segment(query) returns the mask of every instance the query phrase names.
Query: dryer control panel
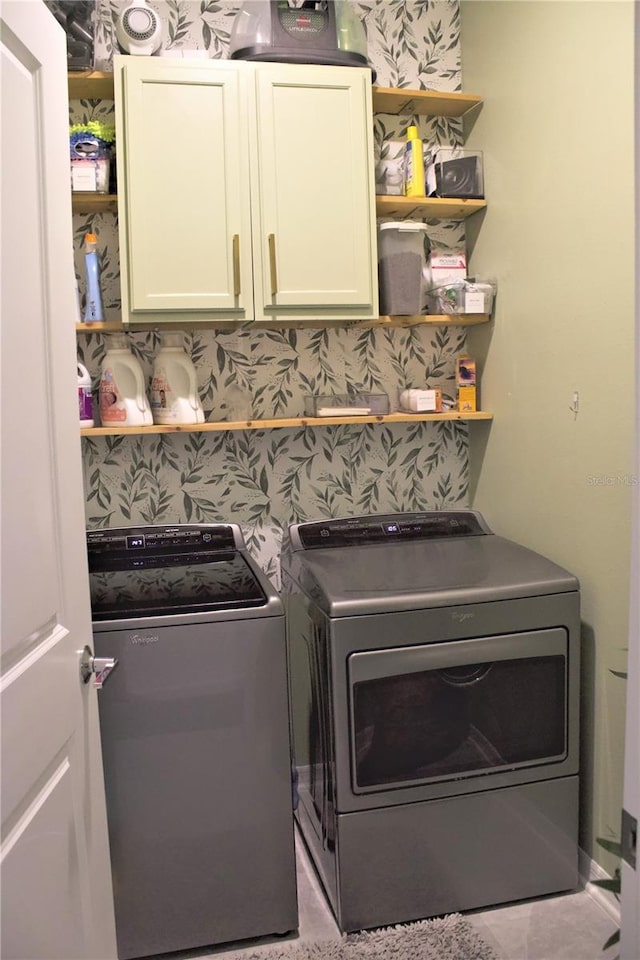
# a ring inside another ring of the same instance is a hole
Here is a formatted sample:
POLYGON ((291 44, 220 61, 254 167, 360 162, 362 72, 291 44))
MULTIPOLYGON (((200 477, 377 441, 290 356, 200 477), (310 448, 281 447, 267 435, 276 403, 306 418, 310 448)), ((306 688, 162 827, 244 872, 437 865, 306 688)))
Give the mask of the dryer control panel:
POLYGON ((454 510, 394 514, 338 519, 330 519, 293 525, 289 531, 293 550, 305 550, 319 548, 358 546, 389 541, 425 540, 488 535, 491 531, 480 514, 475 511, 459 511, 454 510))

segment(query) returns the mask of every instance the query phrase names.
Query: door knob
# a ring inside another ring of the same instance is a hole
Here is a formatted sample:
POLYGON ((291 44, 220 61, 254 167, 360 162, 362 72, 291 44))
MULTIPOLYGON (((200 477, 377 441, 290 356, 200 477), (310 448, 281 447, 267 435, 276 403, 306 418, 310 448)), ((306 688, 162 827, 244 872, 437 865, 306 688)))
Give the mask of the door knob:
POLYGON ((93 685, 100 690, 118 664, 118 659, 110 657, 95 657, 89 646, 85 645, 80 657, 80 673, 84 684, 88 683, 91 677, 95 677, 93 685))

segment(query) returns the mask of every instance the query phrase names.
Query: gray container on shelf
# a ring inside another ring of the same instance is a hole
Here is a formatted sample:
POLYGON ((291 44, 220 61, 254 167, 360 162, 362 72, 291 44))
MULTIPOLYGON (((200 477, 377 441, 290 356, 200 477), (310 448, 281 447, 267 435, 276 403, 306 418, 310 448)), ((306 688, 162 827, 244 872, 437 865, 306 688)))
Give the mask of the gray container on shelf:
POLYGON ((425 248, 426 224, 413 221, 394 221, 383 223, 379 226, 379 260, 380 314, 385 315, 416 315, 422 313, 424 294, 423 271, 426 263, 425 248))

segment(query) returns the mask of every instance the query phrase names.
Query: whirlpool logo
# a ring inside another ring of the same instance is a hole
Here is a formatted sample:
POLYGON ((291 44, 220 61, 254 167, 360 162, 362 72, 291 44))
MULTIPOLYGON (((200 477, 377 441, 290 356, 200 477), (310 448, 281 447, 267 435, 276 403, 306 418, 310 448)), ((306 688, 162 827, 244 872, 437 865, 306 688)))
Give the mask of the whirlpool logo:
POLYGON ((130 643, 133 645, 147 645, 155 643, 159 641, 159 635, 142 635, 137 633, 130 636, 130 643))
POLYGON ((472 612, 455 612, 451 615, 453 620, 459 623, 463 623, 474 618, 475 614, 472 612))

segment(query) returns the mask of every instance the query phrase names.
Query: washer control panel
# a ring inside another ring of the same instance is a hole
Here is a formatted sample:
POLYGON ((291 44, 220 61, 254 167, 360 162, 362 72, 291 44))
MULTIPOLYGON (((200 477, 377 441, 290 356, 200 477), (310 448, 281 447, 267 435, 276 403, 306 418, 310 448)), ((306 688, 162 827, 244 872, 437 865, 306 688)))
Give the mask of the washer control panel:
POLYGON ((90 562, 106 557, 139 555, 189 554, 208 553, 222 551, 232 551, 244 546, 241 533, 234 524, 177 524, 105 529, 87 531, 87 545, 90 562))

